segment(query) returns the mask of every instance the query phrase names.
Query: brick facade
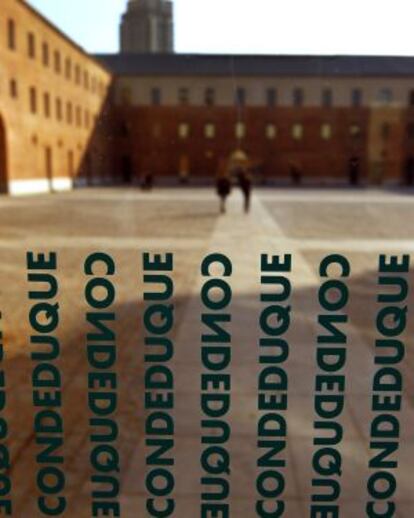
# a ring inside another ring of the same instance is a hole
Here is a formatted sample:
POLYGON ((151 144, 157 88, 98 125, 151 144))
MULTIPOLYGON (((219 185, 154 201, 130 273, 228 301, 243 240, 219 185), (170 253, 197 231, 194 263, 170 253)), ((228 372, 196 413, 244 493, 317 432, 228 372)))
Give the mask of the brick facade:
POLYGON ((242 149, 252 161, 258 181, 279 183, 372 184, 414 184, 414 58, 291 56, 200 56, 163 53, 146 54, 129 52, 112 55, 90 56, 22 0, 3 0, 0 15, 0 186, 2 191, 17 194, 69 189, 74 185, 116 182, 139 183, 147 172, 176 181, 183 176, 194 182, 211 180, 224 160, 237 149, 242 149))
POLYGON ((94 177, 102 179, 109 177, 111 171, 107 166, 110 149, 107 145, 107 136, 109 131, 109 95, 112 76, 101 64, 87 54, 24 2, 19 0, 2 0, 0 16, 0 183, 2 190, 14 194, 68 189, 76 182, 93 182, 94 177))

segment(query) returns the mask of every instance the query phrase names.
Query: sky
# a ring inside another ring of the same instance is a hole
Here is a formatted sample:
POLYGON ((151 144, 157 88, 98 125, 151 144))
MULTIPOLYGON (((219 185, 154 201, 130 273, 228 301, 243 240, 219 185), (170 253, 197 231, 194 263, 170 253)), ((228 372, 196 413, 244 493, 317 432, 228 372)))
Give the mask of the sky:
MULTIPOLYGON (((414 41, 412 25, 414 17, 414 2, 410 0, 314 0, 174 0, 175 16, 175 52, 212 53, 296 54, 327 54, 414 55, 414 41)), ((26 0, 89 52, 115 52, 119 51, 118 32, 120 17, 126 8, 127 0, 26 0)))

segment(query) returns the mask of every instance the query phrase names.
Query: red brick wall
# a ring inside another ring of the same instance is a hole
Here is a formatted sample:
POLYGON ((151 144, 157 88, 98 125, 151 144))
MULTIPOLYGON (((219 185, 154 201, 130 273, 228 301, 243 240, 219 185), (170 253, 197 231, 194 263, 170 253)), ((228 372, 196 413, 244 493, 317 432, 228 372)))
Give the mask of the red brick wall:
POLYGON ((367 176, 367 139, 369 128, 369 111, 364 109, 331 108, 324 110, 320 108, 286 108, 244 107, 240 116, 234 107, 152 107, 128 107, 119 110, 117 128, 117 163, 121 165, 122 157, 130 155, 135 176, 139 176, 144 170, 151 168, 156 175, 177 176, 180 157, 185 154, 189 157, 191 176, 211 176, 215 174, 219 161, 239 147, 238 140, 235 136, 235 124, 240 119, 246 126, 246 136, 241 142, 241 147, 253 161, 262 162, 265 176, 275 179, 288 180, 292 162, 299 164, 305 180, 320 179, 324 178, 347 182, 348 162, 353 155, 361 157, 361 174, 367 176), (178 138, 178 125, 183 122, 190 124, 190 135, 185 141, 178 138), (297 123, 303 124, 304 132, 302 140, 296 141, 292 136, 292 126, 297 123), (207 139, 204 134, 204 127, 208 122, 216 125, 216 135, 214 139, 207 139), (332 136, 328 141, 321 138, 321 125, 329 123, 332 128, 332 136), (277 128, 277 137, 273 140, 267 139, 265 127, 272 122, 277 128), (361 129, 361 135, 357 138, 350 136, 349 127, 356 123, 361 129), (154 136, 154 129, 161 128, 158 137, 154 136))

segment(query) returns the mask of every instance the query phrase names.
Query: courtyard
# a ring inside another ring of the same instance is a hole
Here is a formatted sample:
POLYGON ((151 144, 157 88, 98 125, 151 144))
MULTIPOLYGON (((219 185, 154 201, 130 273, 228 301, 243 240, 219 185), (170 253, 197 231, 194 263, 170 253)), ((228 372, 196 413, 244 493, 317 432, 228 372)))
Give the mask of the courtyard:
MULTIPOLYGON (((57 194, 16 198, 0 197, 0 306, 4 336, 7 401, 5 416, 9 422, 14 516, 35 518, 35 457, 37 449, 33 428, 31 375, 26 268, 26 251, 57 252, 61 319, 59 331, 62 347, 63 415, 65 430, 65 470, 67 477, 68 517, 90 517, 90 447, 86 396, 88 367, 85 352, 85 315, 83 261, 90 252, 107 251, 116 261, 116 295, 119 388, 120 402, 117 418, 120 426, 122 517, 145 517, 145 451, 143 430, 142 263, 140 254, 174 252, 175 310, 175 416, 176 432, 175 465, 177 518, 194 518, 200 515, 200 411, 199 407, 200 347, 200 262, 210 252, 226 253, 233 262, 232 334, 233 338, 231 425, 231 517, 255 517, 257 398, 257 351, 261 253, 293 255, 292 325, 288 335, 290 341, 288 408, 288 436, 285 497, 287 518, 308 517, 311 492, 314 412, 313 403, 319 284, 318 267, 321 259, 332 252, 345 255, 351 263, 349 314, 346 404, 342 417, 345 437, 340 448, 343 458, 341 517, 363 517, 368 496, 365 485, 368 477, 370 412, 375 330, 378 254, 412 254, 414 250, 414 192, 353 189, 255 189, 250 214, 243 214, 241 196, 235 191, 229 199, 226 214, 220 216, 215 191, 207 189, 156 189, 149 193, 134 189, 96 188, 57 194)), ((414 322, 411 318, 413 290, 408 299, 408 322, 405 334, 406 356, 402 365, 405 396, 401 416, 401 437, 396 497, 398 518, 411 518, 414 514, 414 497, 412 489, 412 463, 414 458, 413 355, 414 322)))

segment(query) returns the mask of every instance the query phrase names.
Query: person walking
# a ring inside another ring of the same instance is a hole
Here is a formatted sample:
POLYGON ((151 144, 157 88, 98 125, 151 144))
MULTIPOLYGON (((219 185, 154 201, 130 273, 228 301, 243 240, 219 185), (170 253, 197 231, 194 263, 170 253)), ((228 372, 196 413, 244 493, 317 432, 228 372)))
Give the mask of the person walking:
POLYGON ((154 177, 152 171, 149 170, 144 173, 143 178, 141 185, 141 189, 143 190, 148 191, 152 190, 154 182, 154 177))
POLYGON ((239 185, 243 194, 244 202, 244 213, 248 213, 250 209, 250 204, 252 188, 252 178, 247 168, 243 168, 239 167, 237 171, 237 177, 239 185))
POLYGON ((231 190, 231 184, 230 179, 225 169, 221 169, 217 175, 216 184, 216 190, 220 200, 220 211, 222 214, 226 212, 226 200, 231 190))

